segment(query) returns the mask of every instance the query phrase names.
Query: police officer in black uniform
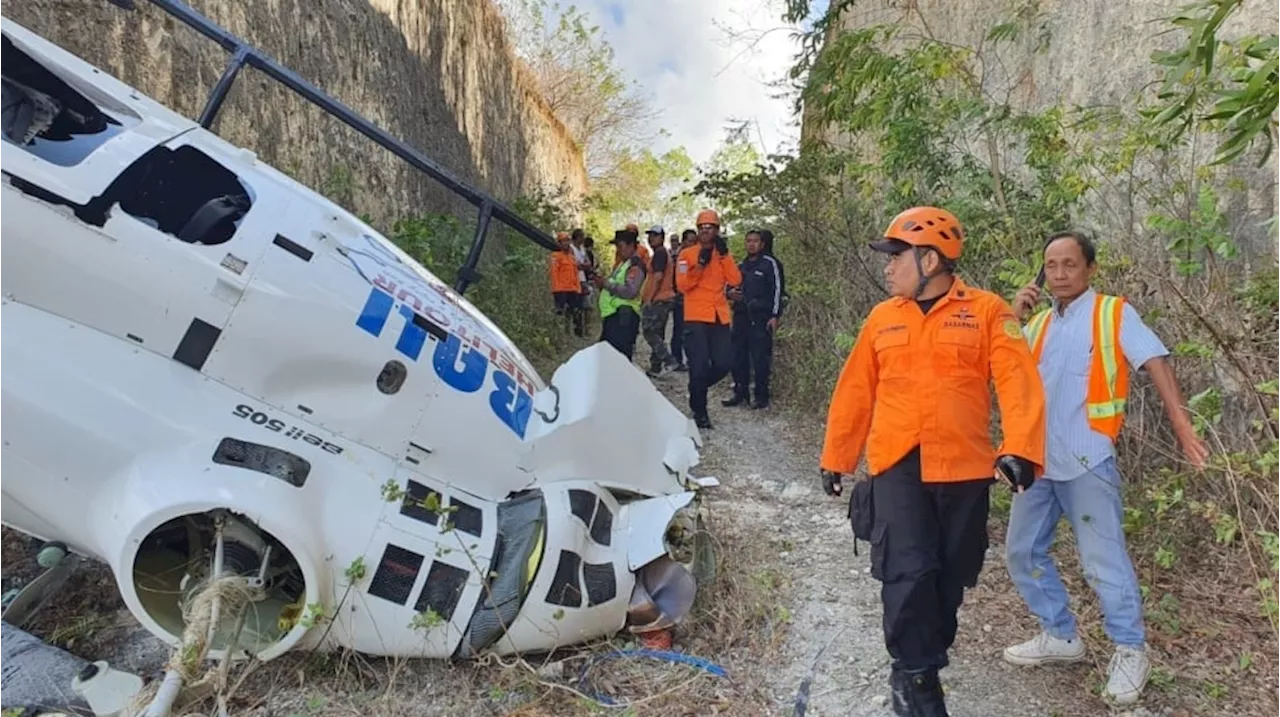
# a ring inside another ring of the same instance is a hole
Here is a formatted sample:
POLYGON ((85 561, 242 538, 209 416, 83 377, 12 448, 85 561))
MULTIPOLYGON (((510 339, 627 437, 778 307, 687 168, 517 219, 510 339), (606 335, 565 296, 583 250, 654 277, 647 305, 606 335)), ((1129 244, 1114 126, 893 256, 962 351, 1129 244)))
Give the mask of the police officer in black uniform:
POLYGON ((733 303, 732 331, 734 392, 731 398, 721 403, 727 407, 745 404, 757 409, 766 408, 770 401, 770 382, 774 332, 783 309, 784 287, 779 263, 766 248, 766 241, 761 230, 752 230, 745 236, 747 255, 740 265, 743 280, 741 288, 730 292, 729 296, 733 303), (750 400, 750 387, 753 372, 755 381, 754 401, 750 400))

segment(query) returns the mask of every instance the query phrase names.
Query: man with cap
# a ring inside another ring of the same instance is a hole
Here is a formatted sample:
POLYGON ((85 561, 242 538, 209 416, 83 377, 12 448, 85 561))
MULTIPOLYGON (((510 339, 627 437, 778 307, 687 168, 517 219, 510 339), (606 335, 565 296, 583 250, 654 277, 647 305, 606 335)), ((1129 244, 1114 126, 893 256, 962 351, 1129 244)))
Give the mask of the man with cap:
MULTIPOLYGON (((651 258, 648 247, 643 243, 637 243, 636 256, 640 259, 647 269, 651 258)), ((638 225, 633 222, 625 224, 624 231, 633 232, 638 236, 640 232, 638 225)), ((620 259, 615 253, 614 264, 615 269, 620 261, 620 259)))
POLYGON ((644 337, 650 348, 650 367, 647 373, 650 377, 658 377, 664 365, 668 368, 674 368, 676 362, 667 349, 665 337, 668 318, 672 313, 675 302, 675 267, 665 247, 665 231, 661 225, 654 225, 645 233, 652 252, 646 280, 642 292, 642 329, 644 337))
POLYGON ((600 292, 599 307, 602 323, 602 340, 607 342, 631 361, 639 329, 641 300, 640 295, 646 272, 643 262, 635 255, 638 238, 636 231, 624 230, 617 231, 612 241, 618 262, 608 277, 596 274, 594 282, 600 292))
POLYGON ((831 398, 820 468, 825 493, 842 494, 841 476, 853 473, 865 450, 869 478, 854 485, 848 509, 855 537, 870 542, 870 573, 881 582, 884 640, 893 660, 890 680, 894 713, 903 717, 945 717, 947 713, 938 671, 947 665, 965 588, 975 586, 986 555, 989 488, 995 475, 1020 492, 1030 488, 1044 469, 1046 411, 1044 390, 1013 309, 998 295, 969 286, 953 273, 963 249, 962 225, 950 212, 932 207, 915 207, 899 214, 873 248, 887 256, 884 275, 891 297, 874 307, 864 321, 831 398), (994 382, 999 403, 1004 444, 993 451, 990 440, 990 384, 994 382))
POLYGON ((689 396, 690 408, 697 426, 706 430, 712 427, 707 411, 707 390, 726 376, 732 368, 731 315, 725 289, 742 284, 742 276, 728 249, 727 241, 720 233, 720 218, 714 210, 704 209, 696 216, 697 242, 680 253, 677 265, 677 287, 684 295, 684 345, 689 367, 689 396))

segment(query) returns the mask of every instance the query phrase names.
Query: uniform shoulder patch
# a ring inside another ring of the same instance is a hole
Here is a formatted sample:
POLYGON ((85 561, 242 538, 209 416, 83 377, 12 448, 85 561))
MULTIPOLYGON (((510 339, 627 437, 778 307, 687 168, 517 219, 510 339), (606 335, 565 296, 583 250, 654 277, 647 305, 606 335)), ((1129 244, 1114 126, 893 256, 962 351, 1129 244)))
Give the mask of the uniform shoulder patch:
POLYGON ((1024 338, 1021 328, 1017 321, 1012 319, 1006 319, 1003 323, 1003 329, 1005 334, 1012 339, 1020 339, 1024 338))

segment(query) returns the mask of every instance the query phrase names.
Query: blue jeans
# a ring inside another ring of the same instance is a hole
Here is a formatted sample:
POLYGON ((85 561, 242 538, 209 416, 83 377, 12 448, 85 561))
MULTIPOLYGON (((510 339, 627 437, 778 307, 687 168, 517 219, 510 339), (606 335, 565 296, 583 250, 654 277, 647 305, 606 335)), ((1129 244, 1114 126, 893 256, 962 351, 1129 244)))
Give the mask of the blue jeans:
POLYGON ((1040 479, 1024 493, 1014 496, 1006 541, 1006 563, 1012 579, 1022 597, 1045 631, 1058 639, 1075 639, 1076 619, 1069 609, 1067 593, 1049 551, 1059 519, 1065 514, 1075 535, 1079 557, 1087 581, 1094 589, 1100 601, 1106 633, 1116 645, 1141 647, 1145 639, 1139 583, 1125 544, 1119 472, 1112 457, 1075 479, 1063 481, 1040 479))

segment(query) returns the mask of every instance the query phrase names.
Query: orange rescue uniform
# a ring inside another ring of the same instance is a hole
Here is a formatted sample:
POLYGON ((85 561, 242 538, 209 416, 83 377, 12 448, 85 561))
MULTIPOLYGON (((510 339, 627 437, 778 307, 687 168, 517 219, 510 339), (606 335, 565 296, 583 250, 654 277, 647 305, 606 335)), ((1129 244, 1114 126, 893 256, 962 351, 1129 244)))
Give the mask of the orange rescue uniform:
POLYGON ((731 254, 720 255, 715 248, 711 249, 711 259, 704 268, 697 263, 701 247, 698 243, 681 251, 678 258, 676 280, 677 288, 684 297, 683 320, 689 322, 731 324, 730 306, 724 292, 725 286, 739 286, 742 282, 742 275, 731 254))
POLYGON ((549 264, 551 291, 555 293, 566 292, 581 293, 581 285, 578 279, 578 267, 572 253, 568 251, 558 250, 551 253, 549 264))
POLYGON ((643 303, 666 301, 675 298, 675 283, 673 279, 675 275, 675 267, 669 252, 666 264, 661 272, 654 271, 652 265, 652 259, 646 265, 647 271, 645 284, 642 289, 641 296, 643 303))
POLYGON ((829 408, 821 469, 843 474, 853 474, 865 444, 868 472, 873 476, 884 473, 919 444, 923 482, 955 482, 992 477, 997 454, 1017 455, 1035 464, 1037 477, 1043 471, 1045 443, 1045 396, 1036 365, 1010 306, 996 294, 967 286, 957 277, 949 291, 924 315, 915 301, 895 297, 878 304, 869 314, 840 375, 829 408), (1004 441, 999 450, 992 450, 990 435, 990 384, 993 379, 1000 406, 1004 441))

